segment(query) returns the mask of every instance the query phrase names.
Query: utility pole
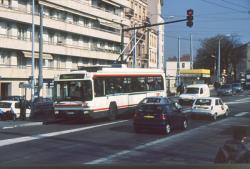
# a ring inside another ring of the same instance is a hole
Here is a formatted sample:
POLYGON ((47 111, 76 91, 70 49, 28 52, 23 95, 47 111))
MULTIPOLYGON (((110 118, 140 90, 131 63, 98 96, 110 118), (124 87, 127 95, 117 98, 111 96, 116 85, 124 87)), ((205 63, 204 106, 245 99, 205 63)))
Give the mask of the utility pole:
POLYGON ((180 54, 181 56, 180 51, 180 36, 178 36, 178 52, 177 65, 177 86, 181 85, 180 84, 180 54))
POLYGON ((41 3, 40 8, 40 30, 39 45, 39 68, 38 83, 38 95, 40 98, 40 92, 43 86, 43 6, 41 3))
POLYGON ((137 42, 137 38, 136 37, 137 31, 138 30, 134 29, 134 45, 133 58, 133 68, 135 68, 137 63, 136 64, 137 50, 137 46, 136 48, 137 42))
POLYGON ((34 88, 35 84, 34 73, 35 69, 34 71, 34 63, 35 65, 34 60, 34 36, 35 32, 34 17, 35 7, 33 6, 35 6, 34 2, 35 4, 34 0, 32 0, 32 60, 31 58, 32 62, 32 68, 31 83, 31 100, 33 103, 34 99, 34 88))
POLYGON ((221 56, 221 50, 220 52, 221 43, 221 39, 219 39, 218 44, 218 55, 217 68, 217 79, 220 84, 220 79, 221 81, 220 76, 221 76, 220 73, 220 62, 221 58, 220 60, 221 56))
POLYGON ((192 34, 190 34, 190 55, 191 59, 190 57, 191 61, 190 65, 191 64, 190 66, 192 70, 193 68, 193 52, 192 39, 192 34))

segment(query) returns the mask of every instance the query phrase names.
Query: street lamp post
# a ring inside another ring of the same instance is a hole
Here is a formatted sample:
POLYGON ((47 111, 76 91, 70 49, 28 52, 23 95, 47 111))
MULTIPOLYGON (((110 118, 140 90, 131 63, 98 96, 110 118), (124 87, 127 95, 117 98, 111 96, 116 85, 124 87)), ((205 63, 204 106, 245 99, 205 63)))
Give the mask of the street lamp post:
POLYGON ((220 79, 221 81, 220 76, 220 62, 221 58, 220 60, 221 56, 220 46, 221 48, 220 44, 221 46, 221 39, 223 38, 220 38, 218 44, 218 55, 217 68, 217 80, 220 84, 220 79))
MULTIPOLYGON (((221 80, 221 70, 220 72, 221 67, 220 69, 221 63, 221 40, 225 37, 221 37, 220 39, 219 37, 218 46, 218 53, 217 68, 217 80, 220 84, 221 80)), ((232 35, 231 34, 227 34, 224 36, 228 37, 232 35)))

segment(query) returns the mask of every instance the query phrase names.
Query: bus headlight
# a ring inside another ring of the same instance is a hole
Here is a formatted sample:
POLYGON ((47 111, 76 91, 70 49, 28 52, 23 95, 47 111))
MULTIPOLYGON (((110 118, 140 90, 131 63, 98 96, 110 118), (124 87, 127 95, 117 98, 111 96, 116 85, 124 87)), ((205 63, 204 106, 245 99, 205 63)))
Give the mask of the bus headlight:
POLYGON ((84 114, 88 114, 90 112, 88 111, 84 111, 84 114))

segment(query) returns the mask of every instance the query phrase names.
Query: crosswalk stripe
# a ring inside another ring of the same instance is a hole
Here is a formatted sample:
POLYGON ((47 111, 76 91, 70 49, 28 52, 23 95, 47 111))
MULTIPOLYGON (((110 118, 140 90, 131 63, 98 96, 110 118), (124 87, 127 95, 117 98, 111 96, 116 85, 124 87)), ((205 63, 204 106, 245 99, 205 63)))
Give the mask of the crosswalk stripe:
POLYGON ((243 116, 247 114, 249 114, 249 112, 242 112, 240 113, 239 113, 235 115, 234 116, 238 117, 243 116))

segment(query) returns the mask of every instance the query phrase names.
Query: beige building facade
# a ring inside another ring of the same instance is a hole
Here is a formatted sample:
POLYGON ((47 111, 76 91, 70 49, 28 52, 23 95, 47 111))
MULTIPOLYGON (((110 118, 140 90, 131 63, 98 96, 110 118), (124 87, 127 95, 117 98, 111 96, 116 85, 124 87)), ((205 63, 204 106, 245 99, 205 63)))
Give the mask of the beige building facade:
MULTIPOLYGON (((39 6, 43 4, 44 10, 44 14, 43 21, 44 25, 43 42, 43 75, 44 81, 42 95, 48 97, 52 95, 52 82, 55 76, 60 73, 69 71, 83 65, 96 65, 111 64, 118 58, 120 53, 121 31, 121 27, 130 27, 131 22, 126 15, 126 9, 130 9, 131 3, 126 0, 42 0, 35 0, 35 14, 34 18, 35 28, 35 45, 35 78, 38 79, 39 27, 40 23, 39 6)), ((0 3, 0 90, 0 97, 15 95, 23 96, 26 95, 29 100, 31 93, 29 88, 22 88, 25 86, 20 84, 30 84, 31 71, 32 21, 32 5, 30 0, 1 0, 0 3)), ((125 36, 125 43, 129 43, 129 38, 125 36)), ((146 17, 143 15, 136 14, 140 17, 146 17)), ((143 13, 144 8, 140 9, 143 13)))
MULTIPOLYGON (((155 30, 157 37, 157 50, 156 67, 160 69, 164 69, 165 60, 164 51, 164 25, 158 25, 160 26, 151 27, 155 30)), ((152 24, 157 23, 163 23, 164 21, 161 11, 164 4, 164 0, 148 0, 148 7, 149 13, 148 17, 149 17, 152 24)), ((149 65, 154 64, 155 64, 155 63, 150 63, 149 61, 149 65)))

